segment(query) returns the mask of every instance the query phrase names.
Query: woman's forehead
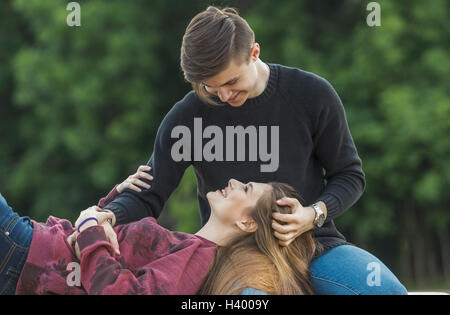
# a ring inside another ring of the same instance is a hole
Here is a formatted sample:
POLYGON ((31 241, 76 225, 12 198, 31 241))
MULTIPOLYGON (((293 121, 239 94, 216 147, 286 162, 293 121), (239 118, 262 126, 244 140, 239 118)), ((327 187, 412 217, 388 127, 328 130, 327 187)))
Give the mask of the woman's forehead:
POLYGON ((271 190, 271 185, 269 184, 263 183, 251 182, 247 183, 252 191, 252 192, 256 192, 263 193, 271 190))

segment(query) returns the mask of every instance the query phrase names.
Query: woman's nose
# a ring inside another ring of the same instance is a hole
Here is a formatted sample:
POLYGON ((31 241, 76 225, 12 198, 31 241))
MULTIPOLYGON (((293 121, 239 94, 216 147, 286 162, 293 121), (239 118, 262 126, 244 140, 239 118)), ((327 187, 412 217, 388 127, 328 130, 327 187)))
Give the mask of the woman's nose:
POLYGON ((228 185, 230 188, 237 187, 238 185, 242 185, 244 184, 239 181, 235 179, 231 178, 228 183, 228 185))

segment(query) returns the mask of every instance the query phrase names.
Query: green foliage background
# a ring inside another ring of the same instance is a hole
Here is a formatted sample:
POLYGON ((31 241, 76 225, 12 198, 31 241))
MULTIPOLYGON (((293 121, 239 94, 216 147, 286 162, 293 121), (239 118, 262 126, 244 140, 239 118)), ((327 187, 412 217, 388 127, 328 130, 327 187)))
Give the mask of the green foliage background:
MULTIPOLYGON (((350 128, 362 160, 367 179, 367 188, 360 201, 336 221, 339 229, 355 244, 369 250, 381 259, 409 286, 441 284, 450 282, 449 212, 450 192, 450 41, 449 4, 446 0, 381 1, 381 27, 369 27, 366 23, 368 1, 355 0, 335 1, 264 0, 252 1, 93 1, 81 0, 81 27, 69 27, 66 23, 68 0, 7 0, 0 3, 0 191, 17 211, 41 221, 52 215, 74 220, 80 211, 90 206, 150 158, 157 129, 166 112, 192 88, 184 81, 179 64, 180 45, 184 31, 191 18, 211 4, 236 7, 254 30, 261 47, 261 59, 307 70, 324 77, 332 83, 344 103, 350 128)), ((200 225, 196 196, 196 181, 192 169, 188 169, 179 187, 169 201, 161 223, 184 232, 195 232, 200 225)))

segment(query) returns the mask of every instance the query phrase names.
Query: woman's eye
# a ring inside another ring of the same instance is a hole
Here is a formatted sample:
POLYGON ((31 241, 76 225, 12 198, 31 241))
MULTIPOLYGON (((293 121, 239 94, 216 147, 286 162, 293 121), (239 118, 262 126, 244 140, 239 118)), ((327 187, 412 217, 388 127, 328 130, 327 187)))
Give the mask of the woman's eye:
POLYGON ((248 188, 247 184, 244 188, 244 190, 247 194, 248 188))

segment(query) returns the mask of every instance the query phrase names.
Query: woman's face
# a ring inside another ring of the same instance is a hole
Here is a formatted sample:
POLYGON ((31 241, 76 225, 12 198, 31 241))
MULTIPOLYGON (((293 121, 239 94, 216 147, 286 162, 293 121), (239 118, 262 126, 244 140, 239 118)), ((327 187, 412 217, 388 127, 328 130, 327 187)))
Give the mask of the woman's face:
POLYGON ((238 221, 247 218, 251 209, 255 206, 259 198, 265 193, 270 192, 272 188, 269 184, 250 182, 246 184, 234 179, 230 179, 227 186, 220 190, 209 192, 206 196, 209 202, 211 208, 212 214, 224 224, 227 225, 233 225, 238 221))
POLYGON ((218 96, 222 102, 226 102, 234 107, 238 107, 244 104, 247 98, 255 97, 257 95, 253 95, 257 89, 258 79, 258 70, 256 64, 259 54, 259 46, 256 42, 252 55, 248 64, 244 63, 239 66, 233 59, 228 68, 213 77, 203 81, 206 91, 211 94, 218 96))

